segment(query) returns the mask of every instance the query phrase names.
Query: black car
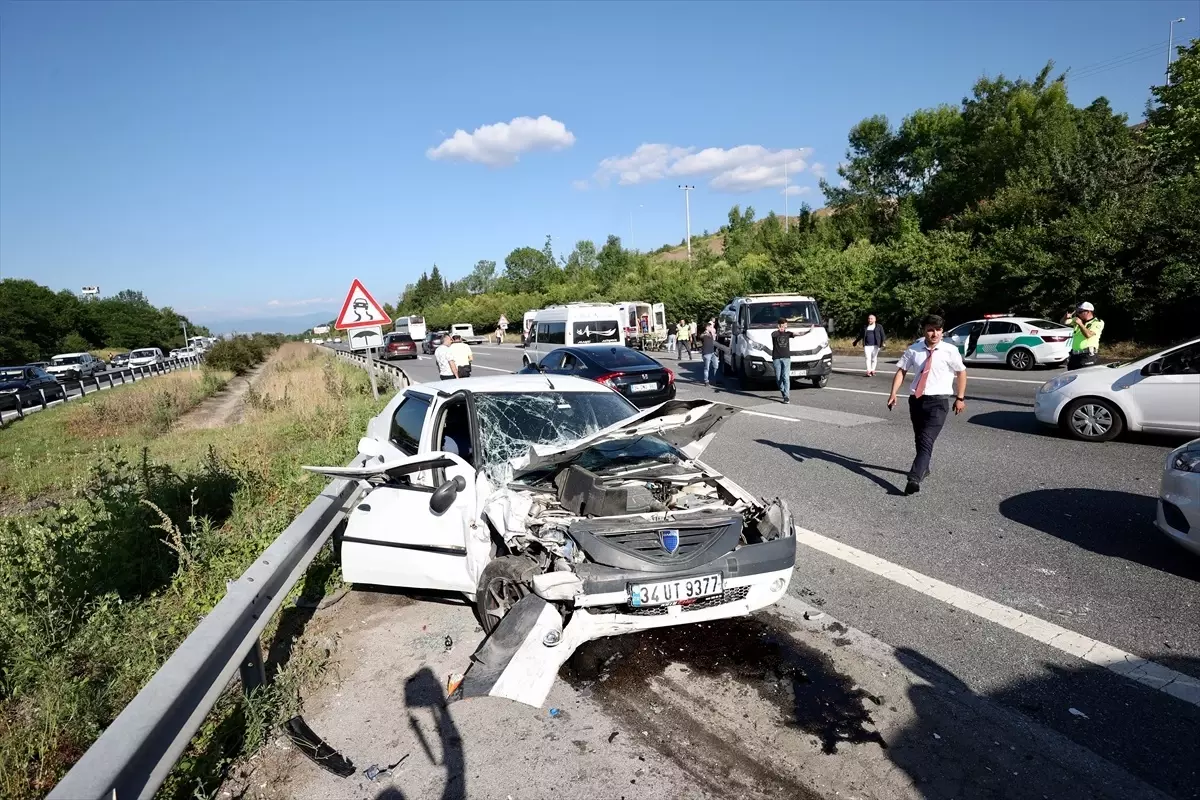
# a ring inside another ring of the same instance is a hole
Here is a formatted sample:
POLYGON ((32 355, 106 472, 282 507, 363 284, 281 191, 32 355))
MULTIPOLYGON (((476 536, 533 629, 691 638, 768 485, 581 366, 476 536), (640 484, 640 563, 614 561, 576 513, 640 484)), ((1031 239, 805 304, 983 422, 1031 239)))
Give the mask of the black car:
POLYGON ((654 406, 675 398, 676 394, 675 375, 671 370, 644 353, 624 346, 593 347, 564 347, 550 351, 538 364, 527 367, 520 372, 525 374, 536 373, 569 375, 598 381, 619 392, 635 405, 644 408, 654 406))
POLYGON ((44 393, 47 401, 65 399, 66 390, 56 379, 39 366, 27 365, 11 367, 0 367, 0 410, 16 410, 19 406, 26 407, 41 403, 41 389, 44 393))
POLYGON ((441 344, 444 337, 449 333, 441 330, 440 332, 431 332, 427 333, 421 344, 421 349, 424 354, 431 355, 437 347, 441 344))

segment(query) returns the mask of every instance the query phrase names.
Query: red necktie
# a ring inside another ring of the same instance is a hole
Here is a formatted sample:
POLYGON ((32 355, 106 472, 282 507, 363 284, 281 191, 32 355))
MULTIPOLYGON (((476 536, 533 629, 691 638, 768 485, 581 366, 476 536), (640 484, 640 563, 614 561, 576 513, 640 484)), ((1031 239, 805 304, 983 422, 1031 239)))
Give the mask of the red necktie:
POLYGON ((919 375, 914 388, 913 396, 919 398, 923 396, 930 371, 932 361, 934 354, 934 350, 928 350, 927 358, 919 375))

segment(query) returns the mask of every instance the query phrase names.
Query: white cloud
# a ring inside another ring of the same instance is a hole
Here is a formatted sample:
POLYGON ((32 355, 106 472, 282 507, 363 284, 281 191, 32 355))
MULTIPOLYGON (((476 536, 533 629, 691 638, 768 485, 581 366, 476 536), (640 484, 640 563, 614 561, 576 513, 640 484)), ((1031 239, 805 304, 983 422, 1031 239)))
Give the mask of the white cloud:
POLYGON ((273 299, 268 301, 267 306, 274 308, 281 308, 298 307, 317 304, 331 304, 337 302, 332 298, 308 298, 310 299, 292 300, 283 300, 273 299))
POLYGON ((537 118, 527 117, 518 117, 509 122, 501 122, 476 128, 474 132, 469 134, 462 129, 456 130, 454 134, 426 152, 427 157, 433 160, 457 160, 483 164, 494 167, 511 165, 516 162, 522 153, 539 150, 559 150, 572 146, 576 138, 563 123, 543 114, 537 118))
POLYGON ((793 184, 788 186, 785 191, 786 196, 794 196, 805 195, 811 193, 813 187, 807 186, 798 186, 793 184))
POLYGON ((815 162, 810 166, 810 170, 814 176, 820 179, 825 179, 827 176, 827 168, 822 162, 815 162))
POLYGON ((661 144, 641 144, 631 155, 610 157, 601 161, 595 175, 596 180, 602 185, 606 185, 615 176, 621 185, 632 185, 659 180, 667 176, 671 164, 689 154, 692 150, 661 144))
POLYGON ((585 179, 573 180, 570 186, 577 191, 587 191, 590 187, 589 181, 585 179))
POLYGON ((594 177, 603 186, 616 176, 620 185, 634 185, 674 177, 710 175, 709 187, 717 191, 733 193, 744 193, 772 187, 782 187, 785 182, 785 171, 790 177, 807 169, 806 158, 812 154, 812 148, 770 150, 760 145, 742 145, 727 149, 714 147, 700 149, 648 143, 638 147, 632 154, 607 158, 601 162, 594 177))

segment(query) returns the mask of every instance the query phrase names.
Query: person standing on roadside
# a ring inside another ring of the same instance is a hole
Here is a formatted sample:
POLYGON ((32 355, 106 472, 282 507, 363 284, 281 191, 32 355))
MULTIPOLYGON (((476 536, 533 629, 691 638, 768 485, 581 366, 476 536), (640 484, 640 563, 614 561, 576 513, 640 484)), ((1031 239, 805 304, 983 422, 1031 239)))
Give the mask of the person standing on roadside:
POLYGON ((694 349, 697 345, 697 320, 693 319, 688 325, 689 335, 689 341, 690 347, 694 349))
POLYGON ((677 360, 684 360, 683 355, 686 349, 688 361, 692 358, 692 348, 690 344, 689 332, 689 328, 688 324, 685 320, 681 319, 678 325, 677 340, 676 346, 677 350, 677 360))
POLYGON ((472 369, 472 365, 474 357, 471 347, 463 341, 461 335, 456 334, 452 336, 452 342, 449 348, 454 363, 456 367, 456 375, 460 378, 465 378, 470 377, 472 369))
POLYGON ((719 354, 716 347, 716 334, 715 325, 710 322, 706 326, 701 337, 700 344, 703 367, 703 379, 705 387, 712 385, 718 373, 718 362, 719 354))
POLYGON ((883 326, 877 323, 877 317, 873 314, 868 314, 867 323, 851 346, 858 346, 859 342, 863 343, 866 365, 866 373, 867 377, 876 375, 878 355, 886 341, 886 335, 883 326))
POLYGON ((1101 335, 1104 327, 1104 322, 1095 316, 1094 306, 1089 302, 1081 302, 1073 314, 1068 313, 1063 322, 1073 329, 1070 353, 1066 369, 1071 370, 1096 365, 1101 335))
POLYGON ((791 364, 791 340, 796 334, 787 329, 788 321, 787 317, 779 317, 777 330, 772 332, 772 357, 774 372, 778 387, 781 392, 783 403, 790 404, 791 364))
POLYGON ((668 321, 666 328, 667 337, 666 340, 666 350, 669 352, 676 350, 677 333, 678 327, 676 323, 672 321, 668 321))
POLYGON ((458 377, 458 370, 449 344, 445 335, 439 341, 439 345, 435 349, 433 354, 438 371, 440 380, 450 380, 458 377))
POLYGON ((910 495, 920 491, 921 483, 930 472, 930 463, 935 442, 943 427, 952 404, 955 415, 965 410, 965 395, 967 380, 966 368, 958 348, 942 341, 944 319, 938 315, 928 315, 922 320, 923 338, 904 352, 898 363, 887 405, 890 410, 896 405, 898 392, 908 371, 916 372, 909 394, 909 412, 914 434, 916 455, 909 471, 905 494, 910 495))

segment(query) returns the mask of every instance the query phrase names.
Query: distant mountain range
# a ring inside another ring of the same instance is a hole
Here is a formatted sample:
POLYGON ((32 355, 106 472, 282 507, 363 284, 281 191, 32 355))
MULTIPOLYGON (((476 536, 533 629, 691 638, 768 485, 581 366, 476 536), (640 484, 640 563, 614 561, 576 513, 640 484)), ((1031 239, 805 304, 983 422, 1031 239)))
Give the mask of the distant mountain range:
POLYGON ((330 323, 337 315, 336 311, 316 311, 295 315, 264 317, 219 319, 208 319, 198 316, 194 319, 196 323, 208 327, 214 335, 229 333, 269 333, 298 334, 315 326, 330 323))

